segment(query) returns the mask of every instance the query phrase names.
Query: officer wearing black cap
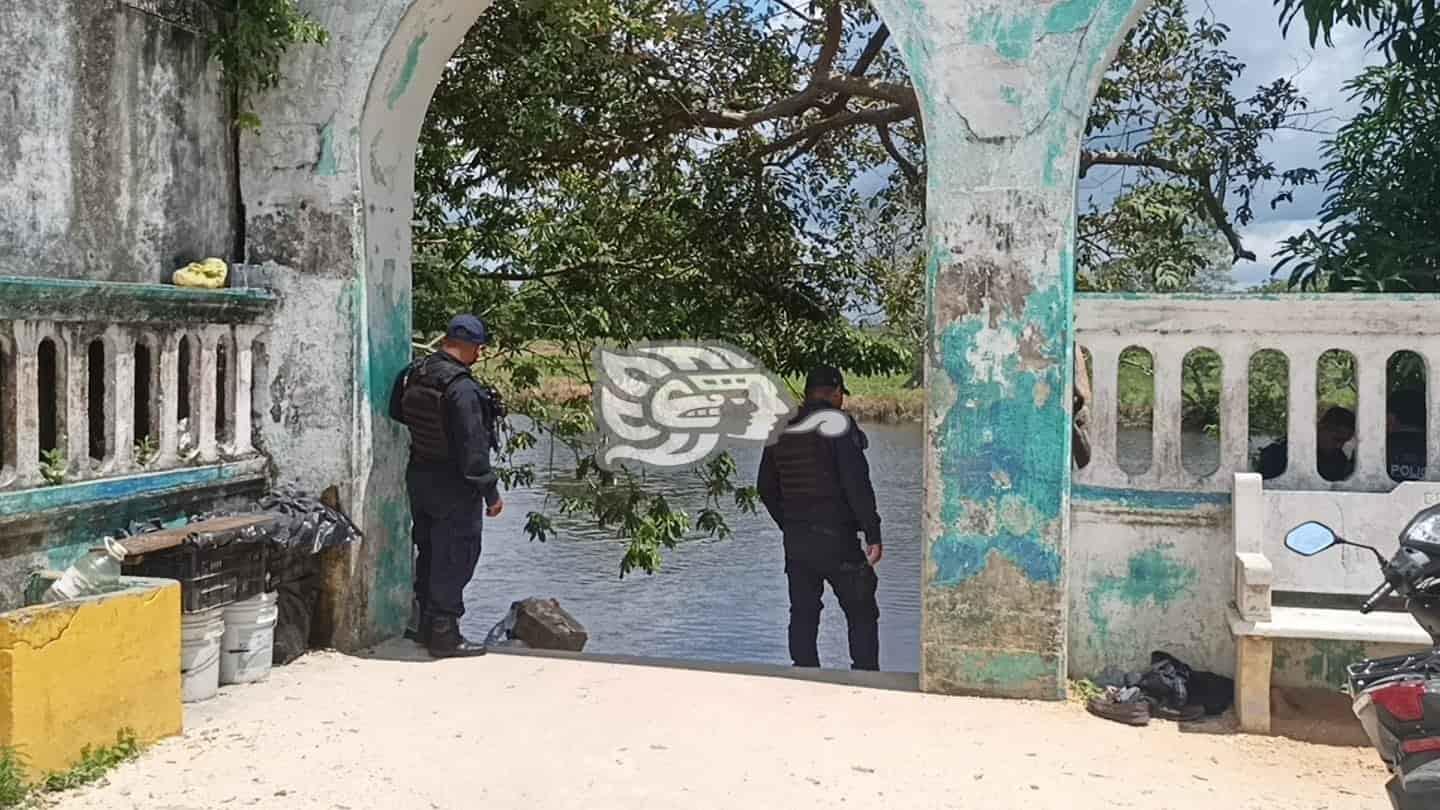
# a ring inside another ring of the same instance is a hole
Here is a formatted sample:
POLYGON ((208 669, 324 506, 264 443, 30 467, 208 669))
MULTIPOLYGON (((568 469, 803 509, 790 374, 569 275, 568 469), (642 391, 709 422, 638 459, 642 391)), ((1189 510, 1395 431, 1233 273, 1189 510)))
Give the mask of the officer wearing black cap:
POLYGON ((497 476, 490 463, 492 401, 470 372, 488 338, 483 321, 472 315, 458 315, 450 323, 439 351, 415 361, 397 378, 390 400, 390 417, 408 426, 411 439, 406 481, 413 519, 413 542, 417 549, 414 580, 416 625, 407 635, 426 645, 433 657, 483 656, 486 648, 463 638, 457 622, 464 612, 463 590, 473 574, 481 552, 483 517, 499 515, 503 507, 497 476))
POLYGON ((824 585, 828 582, 846 616, 852 667, 857 670, 879 670, 879 645, 876 565, 883 554, 876 500, 864 452, 869 442, 852 417, 842 410, 846 391, 840 371, 823 365, 806 376, 805 401, 789 425, 794 426, 821 411, 831 410, 843 417, 847 430, 836 438, 819 431, 781 433, 781 438, 763 451, 758 477, 759 496, 782 533, 790 602, 789 651, 796 667, 819 667, 817 640, 824 585), (865 545, 863 552, 859 538, 863 534, 865 545))

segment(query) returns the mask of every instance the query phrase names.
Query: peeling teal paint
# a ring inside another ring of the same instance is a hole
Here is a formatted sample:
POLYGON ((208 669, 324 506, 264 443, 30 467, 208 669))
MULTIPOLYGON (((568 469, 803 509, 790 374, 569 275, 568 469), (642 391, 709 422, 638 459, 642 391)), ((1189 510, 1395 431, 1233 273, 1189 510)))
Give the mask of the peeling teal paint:
POLYGON ((1038 654, 1009 652, 976 652, 966 656, 960 664, 959 670, 966 683, 974 685, 985 685, 1007 689, 1039 681, 1053 681, 1056 676, 1056 668, 1054 660, 1038 654))
MULTIPOLYGON (((370 475, 366 508, 367 537, 376 545, 368 603, 373 632, 377 638, 393 637, 402 630, 408 616, 412 587, 411 521, 400 467, 377 465, 370 475)), ((393 383, 410 360, 412 316, 408 282, 395 259, 380 261, 379 273, 371 275, 356 292, 356 306, 367 312, 366 363, 362 394, 373 415, 372 439, 377 459, 383 454, 387 436, 396 429, 388 420, 388 399, 393 383)), ((393 450, 403 451, 398 444, 393 450)))
POLYGON ((179 489, 215 484, 249 474, 256 474, 251 467, 242 465, 216 465, 161 473, 132 476, 20 491, 0 494, 0 517, 41 513, 64 508, 104 501, 121 501, 179 489))
POLYGON ((1366 645, 1362 642, 1350 642, 1318 640, 1311 642, 1314 653, 1305 660, 1305 674, 1311 682, 1321 683, 1339 689, 1344 688, 1348 682, 1347 665, 1367 657, 1366 645))
POLYGON ((96 542, 99 538, 94 538, 88 541, 75 542, 53 547, 46 550, 46 568, 57 571, 63 571, 80 559, 96 542))
POLYGON ((1061 182, 1073 176, 1068 170, 1059 164, 1065 150, 1063 138, 1056 138, 1047 144, 1043 170, 1043 183, 1048 188, 1057 188, 1061 182))
POLYGON ((120 323, 141 323, 160 322, 170 324, 247 323, 268 322, 278 303, 278 297, 269 291, 252 288, 230 288, 218 290, 204 290, 178 287, 173 285, 66 279, 0 276, 0 320, 74 320, 77 313, 84 313, 87 319, 120 323))
POLYGON ((327 123, 320 131, 320 151, 315 170, 317 176, 332 177, 338 175, 338 165, 334 145, 334 138, 333 123, 327 123))
POLYGON ((1105 600, 1116 600, 1129 609, 1140 609, 1147 601, 1163 609, 1188 591, 1199 576, 1193 567, 1172 558, 1169 553, 1174 547, 1166 543, 1133 554, 1128 561, 1126 574, 1122 576, 1108 575, 1100 577, 1094 584, 1088 596, 1090 618, 1095 630, 1094 642, 1102 646, 1108 642, 1110 634, 1109 623, 1103 604, 1105 600))
POLYGON ((404 95, 413 81, 414 75, 418 66, 422 47, 428 38, 428 33, 422 33, 411 42, 407 50, 407 55, 398 78, 387 97, 387 104, 389 109, 393 110, 395 106, 404 95))
POLYGON ((1001 13, 996 10, 988 10, 972 16, 969 21, 969 39, 972 44, 981 45, 988 43, 995 37, 1001 21, 1001 13))
POLYGON ((991 44, 1001 56, 1012 61, 1023 61, 1033 53, 1037 30, 1036 18, 1033 12, 1024 12, 1004 14, 998 11, 987 11, 970 17, 970 41, 975 44, 991 44))
POLYGON ((1001 99, 1011 106, 1019 107, 1023 100, 1020 91, 1012 85, 1000 85, 999 92, 1001 99))
POLYGON ((365 391, 373 412, 380 415, 387 413, 389 393, 394 381, 409 362, 411 355, 411 301, 399 294, 400 286, 397 279, 397 265, 394 259, 386 259, 382 264, 383 279, 366 291, 365 306, 370 307, 368 322, 369 371, 365 391))
MULTIPOLYGON (((940 354, 944 372, 956 389, 957 399, 945 415, 937 440, 942 487, 941 515, 944 529, 931 548, 935 586, 959 586, 985 569, 991 550, 1000 552, 1034 582, 1056 584, 1061 580, 1062 560, 1056 543, 1060 535, 1059 523, 1068 477, 1064 398, 1050 395, 1040 402, 1028 393, 1041 385, 1058 392, 1065 358, 1053 344, 1043 347, 1052 362, 1040 370, 1022 369, 1020 353, 1013 351, 1001 360, 998 374, 973 367, 969 356, 987 325, 982 319, 971 318, 947 327, 941 338, 940 354), (1008 518, 1018 510, 1026 516, 1022 522, 1008 518)), ((1054 286, 1030 294, 1021 317, 998 324, 1018 341, 1025 326, 1034 326, 1041 335, 1064 334, 1064 292, 1054 286)))
POLYGON ((405 499, 397 492, 383 496, 379 506, 379 520, 389 540, 381 547, 376 564, 376 576, 372 593, 373 617, 383 636, 393 636, 403 629, 408 618, 413 588, 413 553, 409 539, 411 532, 411 517, 405 499))
POLYGON ((1073 501, 1113 505, 1135 509, 1178 511, 1187 511, 1203 508, 1227 507, 1231 501, 1231 494, 1227 492, 1196 492, 1147 490, 1080 485, 1072 488, 1071 493, 1073 501))
POLYGON ((1090 23, 1101 0, 1066 0, 1053 8, 1047 18, 1044 28, 1046 33, 1053 34, 1072 33, 1081 29, 1090 23))

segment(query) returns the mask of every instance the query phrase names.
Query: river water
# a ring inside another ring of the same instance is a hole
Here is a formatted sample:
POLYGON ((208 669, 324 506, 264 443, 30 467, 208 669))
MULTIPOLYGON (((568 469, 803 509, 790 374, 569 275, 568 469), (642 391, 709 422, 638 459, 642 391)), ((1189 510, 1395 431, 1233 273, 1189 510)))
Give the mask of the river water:
MULTIPOLYGON (((761 506, 757 514, 725 513, 734 534, 726 540, 694 539, 666 552, 662 569, 653 575, 636 572, 621 580, 618 575, 624 544, 584 521, 560 515, 553 494, 546 508, 545 469, 537 463, 537 486, 507 492, 505 513, 486 522, 484 548, 479 568, 466 593, 467 613, 461 625, 469 637, 483 637, 514 601, 531 596, 556 598, 590 633, 585 652, 730 663, 789 664, 786 641, 788 602, 780 534, 761 506), (529 541, 523 530, 527 512, 544 509, 553 518, 557 531, 547 543, 529 541)), ((919 541, 922 435, 919 425, 865 425, 871 443, 867 453, 880 506, 886 555, 878 567, 882 670, 915 673, 919 660, 921 550, 919 541)), ((849 664, 844 617, 827 588, 819 642, 823 667, 846 668, 849 664)), ((675 505, 696 511, 704 501, 700 484, 689 474, 656 475, 675 505)), ((753 484, 760 453, 757 447, 735 452, 741 482, 753 484)), ((1148 436, 1121 432, 1121 455, 1148 453, 1148 436)), ((544 441, 527 456, 539 463, 550 456, 544 441)), ((1196 448, 1214 454, 1213 444, 1198 436, 1196 448)), ((562 477, 574 468, 558 463, 555 472, 562 477)))

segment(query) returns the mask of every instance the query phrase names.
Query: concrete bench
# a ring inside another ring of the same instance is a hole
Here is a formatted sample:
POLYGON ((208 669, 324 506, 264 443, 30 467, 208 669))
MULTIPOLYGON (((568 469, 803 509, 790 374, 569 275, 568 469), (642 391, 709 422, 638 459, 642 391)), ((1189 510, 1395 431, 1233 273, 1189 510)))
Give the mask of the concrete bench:
POLYGON ((1377 611, 1367 615, 1359 613, 1357 597, 1368 595, 1383 581, 1375 556, 1363 549, 1341 546, 1307 558, 1290 552, 1283 543, 1287 532, 1303 522, 1316 521, 1327 525, 1341 537, 1374 546, 1389 558, 1398 546, 1398 534, 1417 512, 1440 502, 1440 482, 1406 482, 1385 493, 1265 490, 1259 474, 1244 473, 1233 476, 1233 531, 1235 550, 1235 599, 1229 610, 1229 625, 1236 642, 1236 709, 1242 732, 1270 733, 1270 691, 1274 639, 1316 640, 1383 643, 1428 648, 1432 641, 1408 613, 1377 611), (1274 593, 1305 594, 1310 602, 1347 599, 1357 606, 1340 609, 1275 606, 1274 593))

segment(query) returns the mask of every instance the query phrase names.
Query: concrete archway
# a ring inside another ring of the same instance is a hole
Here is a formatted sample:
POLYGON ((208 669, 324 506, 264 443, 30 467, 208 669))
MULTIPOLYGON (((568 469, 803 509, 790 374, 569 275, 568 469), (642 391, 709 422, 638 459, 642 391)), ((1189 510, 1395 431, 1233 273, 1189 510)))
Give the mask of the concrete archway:
MULTIPOLYGON (((927 131, 931 260, 927 288, 932 334, 927 359, 930 387, 925 458, 922 689, 1056 699, 1065 693, 1065 577, 1069 483, 1069 399, 1075 184, 1084 117, 1106 66, 1147 0, 876 0, 911 69, 927 131)), ((344 501, 362 521, 367 541, 337 578, 344 597, 336 608, 337 642, 348 647, 398 633, 409 605, 410 553, 403 483, 404 436, 384 415, 390 383, 408 358, 410 331, 410 235, 415 151, 420 127, 446 62, 489 0, 353 0, 320 15, 333 37, 328 49, 310 49, 287 68, 298 87, 262 107, 262 118, 287 122, 246 145, 243 170, 253 260, 273 260, 295 269, 282 331, 305 336, 333 323, 351 337, 347 380, 328 375, 325 388, 349 408, 321 404, 344 429, 297 437, 267 426, 280 475, 319 486, 339 477, 344 501), (343 465, 315 459, 325 446, 344 446, 343 465), (317 312, 315 303, 329 296, 342 303, 317 312)), ((308 368, 303 358, 281 359, 273 373, 283 381, 308 368)))

